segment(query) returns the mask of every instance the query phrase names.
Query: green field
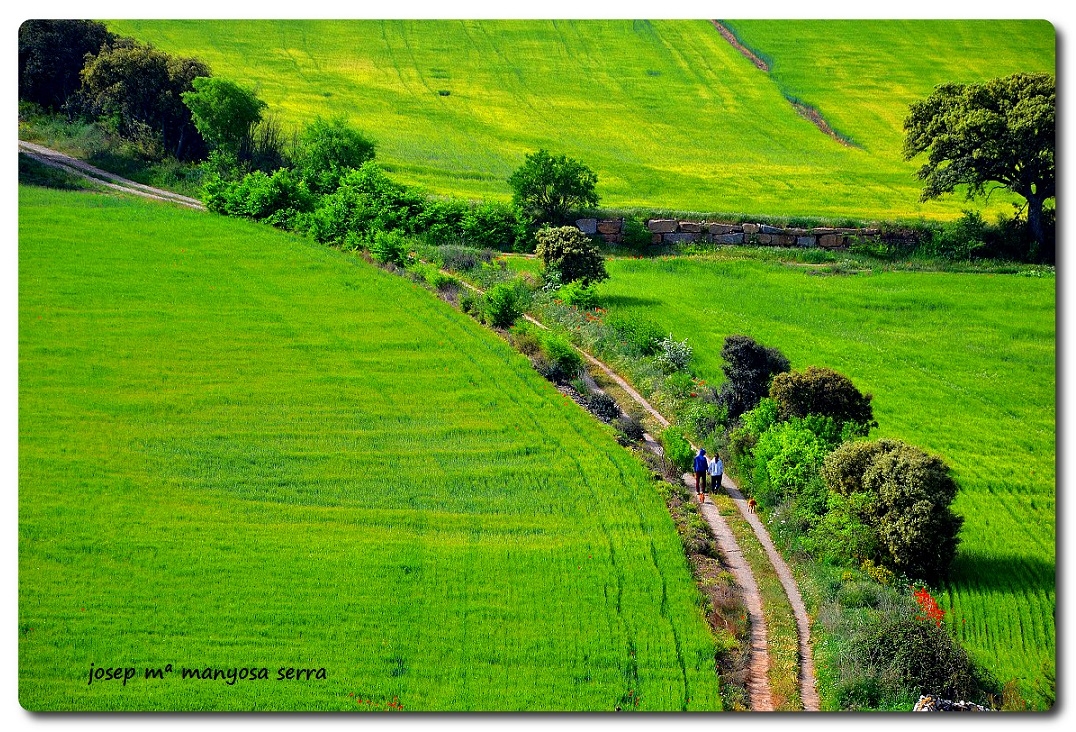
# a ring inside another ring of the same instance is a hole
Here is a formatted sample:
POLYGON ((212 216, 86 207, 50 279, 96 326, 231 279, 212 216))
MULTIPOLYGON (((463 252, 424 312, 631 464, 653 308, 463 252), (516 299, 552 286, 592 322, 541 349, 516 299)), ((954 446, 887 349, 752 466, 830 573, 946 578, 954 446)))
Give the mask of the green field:
POLYGON ((600 424, 559 393, 501 340, 422 289, 355 258, 258 225, 113 196, 22 187, 19 191, 19 700, 30 710, 380 710, 397 701, 407 710, 611 710, 618 704, 646 710, 720 709, 712 639, 673 524, 648 472, 600 424), (181 669, 268 669, 269 679, 179 679, 181 669), (129 683, 90 678, 91 666, 135 668, 129 683), (277 680, 280 668, 325 669, 325 679, 277 680), (145 668, 174 667, 161 681, 144 677, 145 668))
POLYGON ((813 276, 803 267, 717 256, 608 261, 611 278, 598 289, 609 312, 626 311, 650 317, 694 347, 696 373, 713 384, 722 381, 720 350, 725 336, 739 332, 784 352, 796 370, 811 365, 831 367, 850 376, 860 389, 874 394, 874 414, 881 426, 871 436, 897 437, 941 455, 952 467, 962 489, 953 508, 966 518, 953 578, 943 595, 948 621, 957 638, 1003 682, 1016 678, 1029 682, 1039 678, 1043 662, 1055 656, 1056 557, 1055 442, 1056 281, 1052 275, 1039 277, 931 272, 880 272, 841 276, 813 276))
MULTIPOLYGON (((1054 71, 1054 30, 1045 21, 766 21, 731 23, 744 39, 772 62, 772 75, 758 70, 705 21, 207 21, 142 20, 109 22, 110 29, 208 62, 216 74, 252 86, 287 125, 341 113, 378 141, 380 161, 402 181, 421 184, 436 193, 508 199, 507 176, 540 146, 584 160, 599 173, 598 191, 605 206, 780 215, 880 218, 957 216, 966 205, 961 196, 921 205, 915 165, 900 160, 901 124, 910 103, 947 81, 977 81, 1018 71, 1054 71), (785 95, 811 103, 858 147, 842 146, 795 112, 785 95)), ((992 210, 1012 212, 1004 195, 993 196, 992 210)))

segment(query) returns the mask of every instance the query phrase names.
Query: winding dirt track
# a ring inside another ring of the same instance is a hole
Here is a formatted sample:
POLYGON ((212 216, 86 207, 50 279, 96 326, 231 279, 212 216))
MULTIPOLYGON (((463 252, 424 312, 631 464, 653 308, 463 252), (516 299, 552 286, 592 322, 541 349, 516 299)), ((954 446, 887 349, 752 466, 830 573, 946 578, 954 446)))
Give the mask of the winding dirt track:
MULTIPOLYGON (((728 524, 711 502, 701 505, 701 513, 713 531, 719 550, 742 592, 750 621, 751 634, 749 690, 752 711, 774 711, 767 670, 769 666, 766 626, 760 593, 753 574, 728 524)), ((819 702, 814 680, 814 669, 810 643, 810 626, 805 607, 790 570, 773 545, 768 533, 758 517, 748 510, 746 500, 734 482, 725 474, 722 485, 751 527, 765 550, 780 580, 794 612, 799 640, 801 697, 805 711, 819 711, 819 702)), ((107 172, 64 154, 42 146, 19 140, 19 151, 43 164, 77 175, 114 190, 205 211, 204 205, 197 200, 168 191, 144 185, 107 172)), ((588 361, 613 381, 661 425, 668 426, 670 422, 620 376, 602 362, 583 350, 576 349, 588 361)), ((645 438, 646 447, 661 455, 661 448, 648 433, 645 438)), ((547 327, 528 315, 525 319, 541 328, 547 327)), ((684 482, 693 487, 693 477, 685 473, 684 482)), ((463 282, 466 287, 480 293, 480 289, 463 282)))

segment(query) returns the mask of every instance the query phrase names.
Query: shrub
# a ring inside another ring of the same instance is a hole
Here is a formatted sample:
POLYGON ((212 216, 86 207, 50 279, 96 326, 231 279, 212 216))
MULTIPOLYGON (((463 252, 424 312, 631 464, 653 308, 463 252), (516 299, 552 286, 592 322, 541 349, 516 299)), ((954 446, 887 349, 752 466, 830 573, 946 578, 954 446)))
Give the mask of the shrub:
POLYGON ((939 229, 931 230, 931 236, 920 244, 919 249, 929 255, 951 260, 966 260, 986 247, 985 243, 989 237, 988 225, 979 212, 974 210, 964 210, 961 218, 939 229))
POLYGON ((578 280, 585 286, 608 278, 602 256, 595 243, 573 225, 564 227, 543 229, 537 232, 535 236, 537 243, 536 254, 541 258, 545 271, 555 271, 563 285, 578 280))
POLYGON ((878 423, 873 419, 870 394, 865 395, 858 391, 848 377, 830 369, 812 366, 801 372, 784 372, 774 376, 769 395, 776 401, 779 419, 802 418, 812 415, 829 416, 843 429, 846 424, 851 424, 851 433, 864 436, 878 423))
POLYGON ((541 345, 539 340, 529 323, 524 322, 520 322, 511 328, 509 336, 511 342, 516 349, 525 355, 530 356, 535 356, 541 352, 541 345))
POLYGON ((408 250, 408 243, 405 237, 398 231, 379 231, 374 232, 370 246, 370 252, 376 261, 382 264, 392 263, 398 266, 403 266, 408 250))
POLYGON ((314 199, 301 180, 288 169, 278 169, 271 176, 259 171, 250 172, 237 182, 228 182, 218 176, 211 176, 205 183, 203 189, 203 200, 209 210, 232 216, 238 216, 259 220, 273 219, 272 223, 279 223, 291 220, 299 213, 313 211, 314 199))
POLYGON ((299 136, 293 156, 296 172, 305 180, 312 191, 321 194, 330 193, 336 189, 350 170, 359 168, 375 157, 375 144, 341 117, 328 120, 318 117, 304 128, 299 136))
POLYGON ((588 310, 597 307, 598 303, 598 297, 592 288, 576 281, 564 285, 557 289, 555 298, 560 300, 564 305, 582 310, 588 310))
POLYGON ((522 314, 523 310, 520 306, 518 295, 514 286, 508 283, 498 283, 489 289, 485 295, 484 311, 490 324, 499 328, 510 328, 522 314))
POLYGON ((805 510, 814 515, 821 515, 825 510, 826 493, 819 472, 828 451, 828 446, 798 420, 775 423, 759 436, 753 452, 755 476, 753 482, 759 502, 766 506, 772 507, 785 500, 796 499, 805 510))
POLYGON ((439 252, 443 268, 462 273, 467 273, 478 268, 481 264, 492 262, 493 252, 489 250, 482 250, 461 246, 440 246, 439 252))
POLYGON ((695 387, 695 383, 689 374, 682 372, 677 372, 664 379, 662 386, 662 391, 671 396, 678 399, 683 399, 687 397, 695 387))
POLYGON ((958 488, 946 464, 939 458, 900 441, 880 440, 873 443, 846 443, 829 455, 822 469, 822 475, 829 489, 844 500, 835 502, 838 513, 869 528, 872 537, 860 544, 873 545, 875 554, 866 557, 892 570, 917 579, 936 581, 945 577, 956 553, 963 519, 952 512, 950 505, 955 498, 958 488))
POLYGON ((768 393, 773 375, 789 370, 789 361, 779 350, 762 346, 747 336, 731 335, 726 338, 720 353, 725 362, 722 368, 726 378, 719 392, 719 402, 727 408, 730 421, 735 421, 746 412, 755 408, 768 393))
POLYGON ((464 241, 471 246, 509 252, 525 252, 533 250, 533 241, 529 240, 522 214, 516 206, 499 202, 491 201, 474 204, 466 210, 461 220, 461 231, 464 241))
POLYGON ((727 422, 727 408, 712 401, 704 399, 697 399, 691 401, 682 411, 682 419, 685 424, 700 441, 706 441, 710 435, 721 431, 727 422))
POLYGON ((550 331, 543 331, 539 336, 543 356, 551 365, 553 374, 556 378, 550 379, 559 383, 565 383, 576 376, 582 368, 582 358, 563 335, 550 331))
POLYGON ((458 244, 463 240, 463 222, 468 211, 467 205, 456 199, 441 199, 429 198, 424 203, 421 210, 416 217, 414 227, 417 232, 421 232, 426 242, 435 245, 458 244))
POLYGON ((636 250, 641 250, 651 245, 653 241, 653 234, 647 227, 645 222, 633 217, 624 218, 622 229, 622 239, 621 244, 626 247, 636 250))
POLYGON ((662 339, 658 345, 658 352, 656 358, 657 365, 666 373, 672 373, 686 370, 692 358, 692 349, 687 340, 677 342, 670 333, 666 338, 662 339))
POLYGON ((604 392, 590 392, 586 397, 587 407, 594 415, 606 422, 611 422, 619 417, 621 413, 617 402, 610 396, 604 392))
POLYGON ((194 125, 212 150, 222 150, 241 159, 250 159, 253 151, 253 129, 262 118, 262 113, 267 106, 253 91, 228 80, 212 77, 196 77, 191 82, 192 90, 181 94, 182 101, 190 109, 194 125))
POLYGON ((683 434, 681 429, 675 426, 669 426, 659 436, 659 441, 663 449, 664 457, 680 471, 687 471, 691 470, 695 452, 690 444, 683 434))

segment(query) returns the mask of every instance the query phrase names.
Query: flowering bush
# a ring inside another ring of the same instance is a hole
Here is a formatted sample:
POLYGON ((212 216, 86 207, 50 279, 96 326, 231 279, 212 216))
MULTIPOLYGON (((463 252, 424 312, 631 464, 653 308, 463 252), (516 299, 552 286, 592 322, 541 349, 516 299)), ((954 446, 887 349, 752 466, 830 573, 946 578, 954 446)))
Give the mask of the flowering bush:
POLYGON ((685 370, 690 362, 692 355, 692 349, 686 339, 680 342, 676 341, 671 333, 660 342, 660 348, 656 357, 657 364, 667 373, 671 373, 685 370))

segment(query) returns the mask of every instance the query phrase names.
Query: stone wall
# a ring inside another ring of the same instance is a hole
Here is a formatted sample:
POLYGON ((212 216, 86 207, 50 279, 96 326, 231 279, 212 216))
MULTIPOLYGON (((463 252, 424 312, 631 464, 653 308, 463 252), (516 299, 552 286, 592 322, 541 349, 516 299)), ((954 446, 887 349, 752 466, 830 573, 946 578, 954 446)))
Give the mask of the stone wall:
MULTIPOLYGON (((901 246, 914 246, 919 239, 913 230, 882 231, 874 228, 837 228, 825 227, 803 228, 783 228, 757 223, 720 223, 704 221, 687 221, 675 219, 650 219, 646 225, 651 234, 652 245, 667 245, 696 242, 734 245, 743 244, 789 247, 820 247, 828 249, 843 249, 855 241, 872 241, 901 246)), ((587 235, 599 235, 608 243, 622 242, 623 219, 590 219, 579 219, 575 225, 587 235)))

